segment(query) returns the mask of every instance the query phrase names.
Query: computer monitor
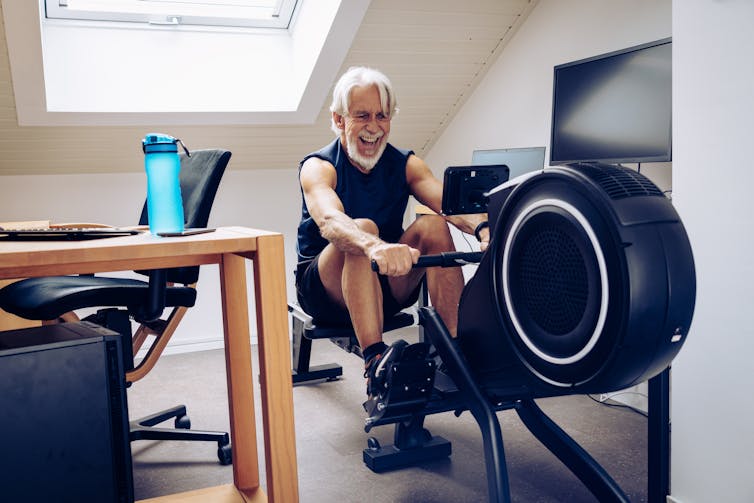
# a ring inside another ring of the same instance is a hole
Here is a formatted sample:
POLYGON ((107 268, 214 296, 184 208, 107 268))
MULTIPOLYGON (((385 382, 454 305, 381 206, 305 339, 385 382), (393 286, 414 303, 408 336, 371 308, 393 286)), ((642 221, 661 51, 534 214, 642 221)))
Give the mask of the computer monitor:
POLYGON ((658 162, 671 160, 671 127, 672 65, 671 40, 669 38, 577 61, 559 65, 554 68, 553 107, 550 152, 550 166, 581 162, 599 162, 613 164, 625 162, 658 162))
POLYGON ((509 167, 509 174, 511 179, 529 172, 543 169, 545 164, 545 147, 529 147, 525 148, 510 148, 483 150, 474 150, 472 156, 472 160, 471 164, 475 166, 488 165, 499 165, 503 164, 509 167))

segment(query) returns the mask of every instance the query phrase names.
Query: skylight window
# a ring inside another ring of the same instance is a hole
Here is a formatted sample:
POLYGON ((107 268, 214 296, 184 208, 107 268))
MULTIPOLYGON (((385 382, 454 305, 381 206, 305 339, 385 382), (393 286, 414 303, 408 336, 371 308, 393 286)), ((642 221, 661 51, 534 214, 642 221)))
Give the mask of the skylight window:
POLYGON ((45 0, 45 14, 48 19, 65 19, 99 21, 140 23, 155 25, 184 25, 271 28, 288 29, 298 2, 297 0, 45 0))
MULTIPOLYGON (((130 125, 287 124, 309 124, 317 120, 333 83, 368 8, 370 0, 296 0, 294 18, 288 29, 196 28, 176 26, 156 27, 143 23, 123 23, 50 19, 45 12, 46 0, 2 0, 1 15, 4 19, 18 123, 23 126, 104 125, 121 126, 130 125)), ((131 3, 157 3, 131 0, 107 0, 108 5, 131 3)), ((190 0, 207 4, 222 0, 190 0)), ((239 3, 243 0, 223 0, 239 3)))

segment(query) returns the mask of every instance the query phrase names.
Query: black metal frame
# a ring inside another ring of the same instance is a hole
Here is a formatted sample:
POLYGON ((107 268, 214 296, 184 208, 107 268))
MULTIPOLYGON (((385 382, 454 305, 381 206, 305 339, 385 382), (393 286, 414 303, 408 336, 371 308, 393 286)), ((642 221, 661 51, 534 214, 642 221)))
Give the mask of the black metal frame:
POLYGON ((629 502, 628 498, 618 485, 594 459, 557 425, 528 397, 492 405, 477 384, 473 376, 440 318, 432 308, 424 307, 419 312, 421 322, 425 329, 425 333, 437 350, 447 367, 449 373, 458 386, 460 395, 480 427, 483 437, 488 486, 488 499, 492 502, 511 502, 502 434, 496 411, 514 408, 525 425, 538 440, 564 463, 601 502, 629 502))
POLYGON ((670 366, 648 381, 648 503, 665 503, 670 490, 670 366))

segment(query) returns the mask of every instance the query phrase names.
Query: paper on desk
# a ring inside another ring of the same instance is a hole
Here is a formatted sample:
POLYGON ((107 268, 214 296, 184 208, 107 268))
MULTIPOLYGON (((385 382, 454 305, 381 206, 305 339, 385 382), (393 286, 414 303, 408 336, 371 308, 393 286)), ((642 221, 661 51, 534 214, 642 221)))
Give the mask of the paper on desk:
POLYGON ((38 220, 36 221, 18 221, 0 222, 0 228, 8 230, 20 230, 31 229, 50 228, 50 220, 38 220))

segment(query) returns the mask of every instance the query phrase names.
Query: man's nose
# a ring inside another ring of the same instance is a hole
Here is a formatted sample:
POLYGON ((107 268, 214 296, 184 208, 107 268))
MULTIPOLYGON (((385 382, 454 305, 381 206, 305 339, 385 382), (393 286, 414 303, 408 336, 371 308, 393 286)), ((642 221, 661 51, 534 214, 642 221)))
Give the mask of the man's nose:
POLYGON ((368 120, 366 124, 367 129, 371 132, 374 131, 379 131, 380 127, 381 127, 376 115, 377 114, 374 114, 370 115, 368 120))

